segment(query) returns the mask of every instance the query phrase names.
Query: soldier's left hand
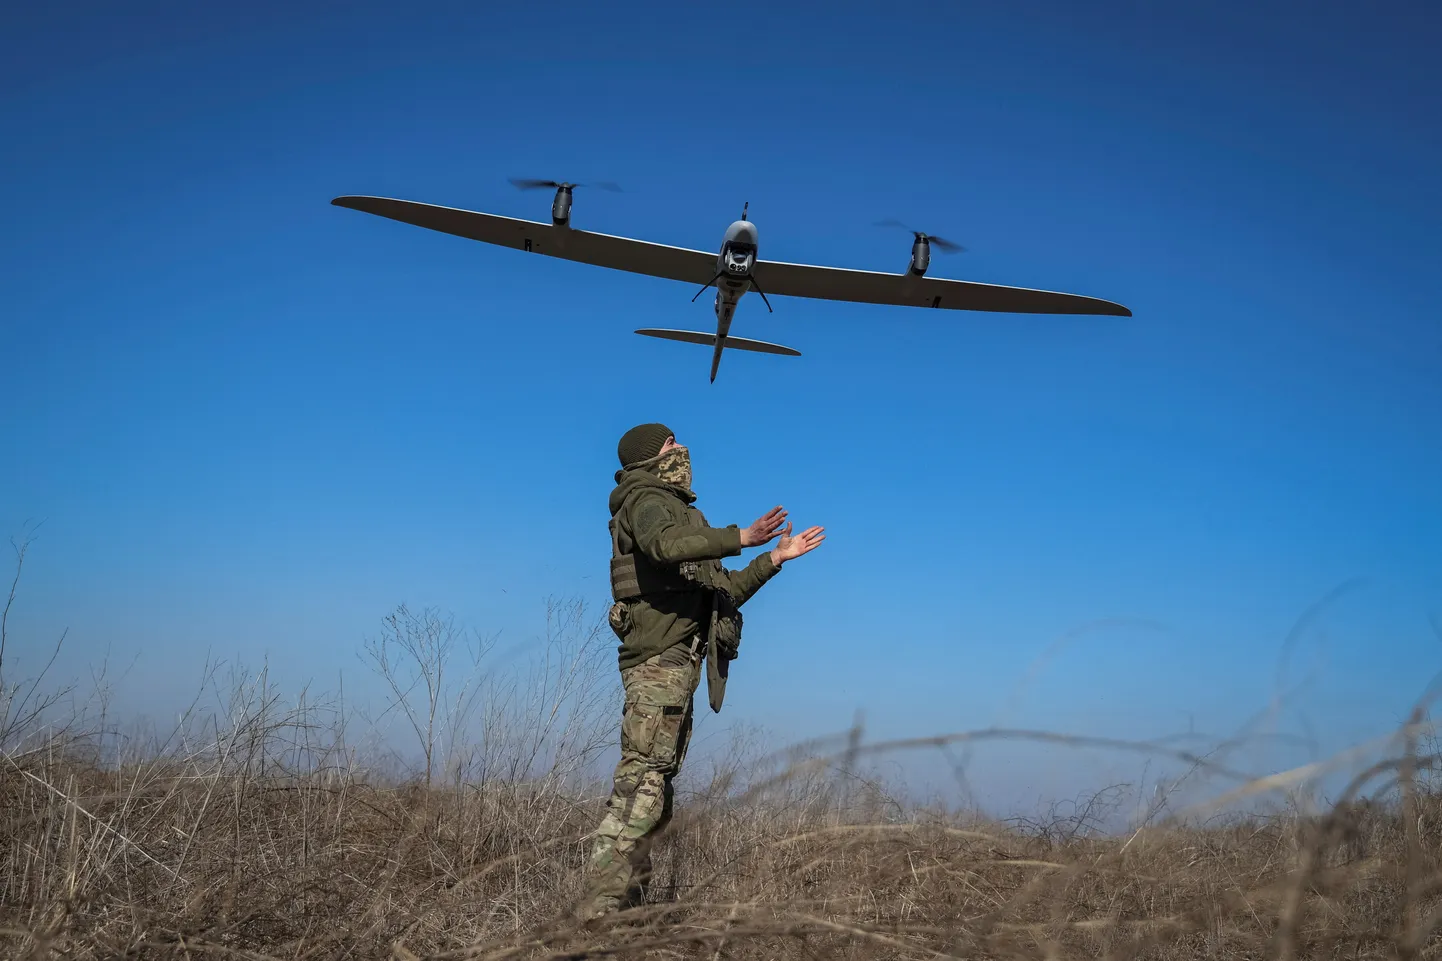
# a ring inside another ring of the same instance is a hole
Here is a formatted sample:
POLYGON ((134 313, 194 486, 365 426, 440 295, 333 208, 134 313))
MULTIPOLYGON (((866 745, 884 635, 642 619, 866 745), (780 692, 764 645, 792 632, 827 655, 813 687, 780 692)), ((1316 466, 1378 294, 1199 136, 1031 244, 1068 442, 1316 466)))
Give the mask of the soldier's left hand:
POLYGON ((787 561, 803 555, 816 548, 825 539, 824 528, 820 526, 814 526, 792 537, 792 525, 788 522, 777 545, 771 552, 772 561, 778 568, 787 561))

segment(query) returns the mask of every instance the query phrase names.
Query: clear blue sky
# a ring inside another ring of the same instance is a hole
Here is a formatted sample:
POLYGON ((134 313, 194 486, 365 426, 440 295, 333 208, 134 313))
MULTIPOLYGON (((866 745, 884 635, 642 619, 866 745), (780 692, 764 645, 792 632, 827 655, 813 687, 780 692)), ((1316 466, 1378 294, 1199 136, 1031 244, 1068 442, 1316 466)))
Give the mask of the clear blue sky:
POLYGON ((68 627, 72 673, 104 652, 141 659, 125 684, 132 702, 158 710, 189 692, 207 650, 258 662, 297 682, 357 676, 356 648, 395 603, 444 605, 468 622, 521 640, 540 630, 543 595, 579 593, 605 603, 607 501, 619 433, 638 421, 665 420, 693 450, 701 505, 715 523, 745 522, 778 501, 831 536, 754 600, 723 720, 757 722, 788 738, 842 729, 860 707, 878 734, 917 734, 1003 723, 1105 734, 1227 733, 1272 693, 1283 636, 1306 607, 1351 576, 1368 583, 1333 606, 1293 656, 1290 682, 1311 679, 1291 717, 1333 746, 1392 727, 1437 669, 1442 647, 1428 620, 1442 608, 1442 341, 1436 292, 1442 228, 1442 91, 1435 5, 1253 4, 1026 4, 987 10, 924 2, 897 6, 665 5, 639 7, 327 5, 323 8, 68 5, 7 12, 0 35, 0 171, 7 191, 0 254, 5 401, 0 410, 0 520, 9 533, 44 517, 16 620, 29 652, 68 627), (774 315, 748 297, 733 331, 798 347, 801 359, 729 353, 711 386, 706 349, 635 337, 636 326, 711 327, 710 301, 684 285, 519 254, 328 206, 339 193, 379 194, 545 220, 550 196, 515 192, 507 176, 617 180, 626 193, 578 192, 577 226, 710 250, 747 200, 765 258, 901 270, 910 238, 871 224, 895 216, 967 245, 967 254, 935 258, 935 274, 1103 296, 1133 308, 1133 319, 943 313, 774 298, 774 315), (1065 647, 1009 710, 1013 689, 1056 636, 1107 617, 1157 621, 1160 629, 1101 629, 1065 647))

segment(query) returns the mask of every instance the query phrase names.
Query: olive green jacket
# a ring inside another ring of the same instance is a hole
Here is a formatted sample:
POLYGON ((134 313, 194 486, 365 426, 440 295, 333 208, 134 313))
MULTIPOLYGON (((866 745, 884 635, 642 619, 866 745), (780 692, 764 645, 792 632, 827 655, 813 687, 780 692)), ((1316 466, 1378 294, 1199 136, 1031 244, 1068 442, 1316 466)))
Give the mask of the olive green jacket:
MULTIPOLYGON (((764 551, 738 572, 726 570, 719 559, 742 554, 740 531, 736 524, 721 528, 710 527, 701 512, 693 506, 695 495, 686 489, 666 483, 643 469, 617 471, 617 485, 608 498, 615 538, 622 553, 638 553, 658 565, 673 567, 688 560, 708 565, 714 581, 727 589, 739 607, 780 570, 770 558, 770 551, 764 551)), ((629 621, 618 650, 619 668, 626 669, 702 633, 703 646, 711 610, 711 597, 704 588, 696 591, 645 594, 625 601, 629 621)))

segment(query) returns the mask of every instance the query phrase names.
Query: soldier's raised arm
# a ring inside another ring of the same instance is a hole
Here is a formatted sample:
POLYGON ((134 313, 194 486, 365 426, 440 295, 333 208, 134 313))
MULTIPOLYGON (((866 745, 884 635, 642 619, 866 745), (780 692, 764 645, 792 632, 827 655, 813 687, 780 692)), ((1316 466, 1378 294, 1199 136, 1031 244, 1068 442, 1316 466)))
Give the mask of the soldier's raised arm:
POLYGON ((779 571, 786 562, 814 550, 825 538, 824 527, 815 526, 793 537, 790 523, 780 533, 781 538, 776 547, 755 557, 750 564, 739 570, 722 570, 730 593, 738 608, 748 600, 779 571))
POLYGON ((775 537, 785 520, 786 512, 779 505, 744 529, 734 525, 721 528, 691 526, 680 522, 670 508, 664 495, 642 492, 630 508, 630 531, 636 546, 647 558, 658 564, 719 559, 740 554, 744 548, 763 544, 775 537))

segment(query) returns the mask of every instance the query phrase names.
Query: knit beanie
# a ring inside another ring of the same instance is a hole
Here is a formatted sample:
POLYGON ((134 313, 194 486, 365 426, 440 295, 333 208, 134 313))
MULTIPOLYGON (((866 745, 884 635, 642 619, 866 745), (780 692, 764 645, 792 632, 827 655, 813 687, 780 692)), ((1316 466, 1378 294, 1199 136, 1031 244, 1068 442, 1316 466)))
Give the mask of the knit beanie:
POLYGON ((661 423, 653 423, 636 426, 625 433, 619 442, 617 452, 622 468, 658 456, 667 439, 673 436, 673 431, 661 423))

